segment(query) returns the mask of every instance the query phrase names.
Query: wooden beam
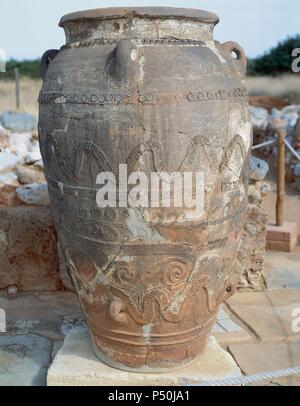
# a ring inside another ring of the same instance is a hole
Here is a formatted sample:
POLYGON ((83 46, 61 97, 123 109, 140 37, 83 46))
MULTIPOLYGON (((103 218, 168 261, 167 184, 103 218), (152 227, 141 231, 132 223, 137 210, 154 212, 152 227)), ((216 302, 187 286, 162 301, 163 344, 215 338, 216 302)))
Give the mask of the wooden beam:
POLYGON ((20 107, 20 93, 19 76, 19 69, 17 68, 14 69, 15 76, 16 92, 16 109, 18 110, 20 107))
POLYGON ((286 135, 286 130, 282 128, 278 131, 277 136, 278 137, 277 142, 278 167, 277 184, 277 192, 276 215, 276 226, 282 226, 284 222, 284 215, 285 193, 285 142, 284 142, 286 135))

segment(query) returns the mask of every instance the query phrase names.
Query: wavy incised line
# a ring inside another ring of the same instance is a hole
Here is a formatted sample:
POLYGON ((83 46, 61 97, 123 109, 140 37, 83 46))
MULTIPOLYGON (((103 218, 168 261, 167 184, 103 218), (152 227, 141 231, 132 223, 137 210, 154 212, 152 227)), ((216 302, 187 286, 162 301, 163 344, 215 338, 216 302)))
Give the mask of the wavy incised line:
POLYGON ((210 141, 204 136, 194 136, 192 140, 185 158, 180 167, 179 166, 179 171, 182 172, 190 171, 192 169, 192 165, 196 157, 197 152, 200 150, 204 152, 204 154, 208 161, 211 169, 212 169, 214 173, 218 171, 217 158, 213 150, 212 150, 210 141))
POLYGON ((112 172, 112 168, 106 156, 97 145, 87 141, 88 142, 81 143, 77 149, 75 155, 74 172, 73 170, 74 174, 75 177, 79 177, 82 169, 83 161, 83 153, 86 151, 92 152, 95 157, 96 158, 99 165, 101 167, 106 171, 106 170, 112 172))
POLYGON ((136 147, 134 149, 129 156, 127 160, 128 168, 128 173, 132 173, 136 168, 140 158, 146 151, 152 152, 154 161, 155 169, 158 173, 159 172, 167 171, 166 164, 166 158, 162 144, 154 140, 150 140, 143 143, 141 143, 136 147))
MULTIPOLYGON (((137 167, 140 158, 146 151, 150 151, 153 155, 154 164, 156 172, 168 172, 166 161, 166 156, 162 144, 154 140, 150 140, 139 144, 133 151, 132 151, 127 160, 129 173, 133 172, 137 167)), ((197 153, 200 149, 204 154, 208 161, 210 167, 213 172, 218 172, 217 158, 211 146, 211 144, 207 137, 199 135, 192 138, 192 139, 185 157, 177 171, 182 172, 186 172, 192 170, 192 165, 196 158, 197 153)))
POLYGON ((233 154, 236 147, 239 147, 242 158, 245 159, 246 157, 246 151, 244 143, 244 141, 240 135, 235 135, 233 139, 230 142, 228 146, 225 151, 224 156, 221 162, 220 167, 220 172, 223 172, 228 166, 231 158, 233 154))

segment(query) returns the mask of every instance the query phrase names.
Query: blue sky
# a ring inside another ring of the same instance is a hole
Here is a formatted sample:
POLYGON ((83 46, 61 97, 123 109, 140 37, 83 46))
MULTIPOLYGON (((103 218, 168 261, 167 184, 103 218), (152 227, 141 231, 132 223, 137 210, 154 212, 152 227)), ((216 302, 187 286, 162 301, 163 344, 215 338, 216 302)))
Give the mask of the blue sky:
POLYGON ((257 56, 270 48, 289 35, 300 33, 300 0, 200 0, 196 1, 192 0, 181 1, 177 0, 107 0, 1 0, 0 9, 0 48, 4 49, 8 58, 13 57, 19 59, 40 57, 44 51, 50 48, 58 48, 65 43, 63 30, 57 26, 61 16, 69 12, 102 7, 141 6, 162 6, 196 8, 212 11, 218 14, 221 20, 215 31, 215 38, 221 42, 232 40, 239 42, 244 48, 249 57, 257 56))

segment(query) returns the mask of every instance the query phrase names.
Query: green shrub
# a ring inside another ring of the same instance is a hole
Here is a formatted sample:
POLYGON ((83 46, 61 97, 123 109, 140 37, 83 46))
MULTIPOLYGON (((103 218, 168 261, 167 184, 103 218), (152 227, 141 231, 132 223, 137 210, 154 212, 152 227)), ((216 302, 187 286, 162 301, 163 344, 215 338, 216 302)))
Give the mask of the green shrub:
POLYGON ((13 79, 15 75, 14 70, 16 68, 18 68, 20 77, 29 77, 34 79, 38 79, 41 77, 40 72, 40 61, 39 59, 33 60, 27 60, 19 61, 12 59, 6 62, 6 72, 4 73, 0 73, 0 79, 9 80, 9 79, 13 79))
POLYGON ((273 48, 260 57, 253 59, 248 60, 248 74, 253 76, 258 75, 270 75, 275 76, 283 73, 287 73, 292 72, 291 67, 293 60, 292 51, 296 48, 300 48, 300 34, 293 37, 289 37, 285 40, 280 42, 277 46, 273 48))
MULTIPOLYGON (((291 72, 291 66, 293 61, 292 52, 294 48, 300 48, 300 34, 290 37, 282 41, 275 47, 271 49, 262 56, 248 60, 248 75, 253 76, 273 75, 274 76, 284 73, 291 72)), ((6 73, 0 73, 0 79, 14 79, 14 68, 18 67, 20 76, 33 78, 36 79, 40 78, 40 59, 32 60, 27 60, 19 61, 12 59, 6 63, 6 73)))

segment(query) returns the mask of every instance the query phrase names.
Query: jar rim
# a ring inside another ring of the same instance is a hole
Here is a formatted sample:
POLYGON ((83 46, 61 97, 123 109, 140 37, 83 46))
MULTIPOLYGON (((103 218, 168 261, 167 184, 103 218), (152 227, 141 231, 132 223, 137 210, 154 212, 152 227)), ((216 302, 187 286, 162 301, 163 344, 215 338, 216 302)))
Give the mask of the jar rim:
POLYGON ((101 8, 89 10, 70 13, 63 16, 58 25, 63 28, 66 23, 88 20, 104 20, 124 18, 134 18, 157 19, 182 19, 193 20, 199 22, 216 25, 219 21, 219 17, 213 13, 198 9, 163 7, 129 7, 123 8, 114 7, 110 8, 101 8))

